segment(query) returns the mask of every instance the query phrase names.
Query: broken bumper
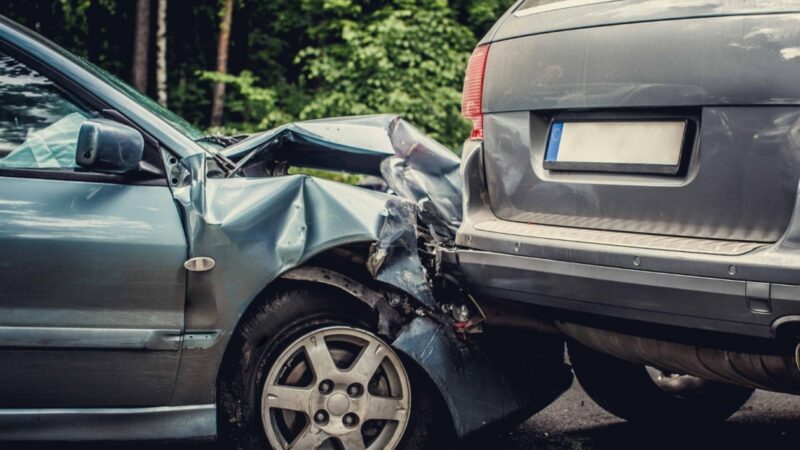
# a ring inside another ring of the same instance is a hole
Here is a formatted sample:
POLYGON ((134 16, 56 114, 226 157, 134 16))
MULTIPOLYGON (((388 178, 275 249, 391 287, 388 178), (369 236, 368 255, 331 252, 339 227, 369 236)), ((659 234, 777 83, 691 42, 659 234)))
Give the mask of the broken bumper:
POLYGON ((487 333, 483 335, 471 335, 467 339, 454 333, 451 328, 426 317, 418 317, 403 329, 393 344, 395 348, 418 363, 438 387, 451 413, 457 435, 462 437, 487 426, 523 420, 549 405, 571 386, 573 376, 569 367, 564 362, 564 343, 559 336, 534 335, 520 331, 487 333))

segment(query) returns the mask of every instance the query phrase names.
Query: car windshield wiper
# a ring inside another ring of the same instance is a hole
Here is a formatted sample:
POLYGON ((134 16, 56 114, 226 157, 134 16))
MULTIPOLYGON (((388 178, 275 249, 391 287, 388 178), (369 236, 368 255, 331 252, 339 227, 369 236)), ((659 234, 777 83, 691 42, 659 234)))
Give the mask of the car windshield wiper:
POLYGON ((227 147, 237 143, 250 136, 242 134, 242 135, 231 136, 217 135, 206 135, 195 140, 195 142, 200 143, 209 143, 223 147, 227 147))
MULTIPOLYGON (((226 147, 234 144, 240 141, 246 137, 246 135, 231 136, 207 135, 195 140, 195 142, 199 144, 208 143, 222 147, 226 147)), ((232 174, 237 168, 237 164, 225 156, 220 152, 201 145, 204 149, 219 165, 226 173, 226 175, 232 174)))

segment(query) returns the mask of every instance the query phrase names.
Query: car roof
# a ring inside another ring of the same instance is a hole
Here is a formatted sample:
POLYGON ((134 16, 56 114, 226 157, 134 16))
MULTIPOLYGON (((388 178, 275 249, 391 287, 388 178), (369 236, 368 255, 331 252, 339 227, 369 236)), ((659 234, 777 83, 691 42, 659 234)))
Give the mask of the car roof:
POLYGON ((521 36, 584 28, 642 22, 667 20, 742 15, 780 14, 785 13, 800 12, 800 0, 524 0, 515 5, 513 10, 486 42, 510 39, 521 36))

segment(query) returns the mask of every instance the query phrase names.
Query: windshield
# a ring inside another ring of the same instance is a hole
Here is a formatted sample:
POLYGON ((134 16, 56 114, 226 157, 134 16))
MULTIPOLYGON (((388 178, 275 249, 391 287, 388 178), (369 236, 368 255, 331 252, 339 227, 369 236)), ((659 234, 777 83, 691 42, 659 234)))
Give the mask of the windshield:
POLYGON ((156 115, 187 136, 194 140, 202 138, 204 134, 200 130, 176 114, 161 105, 148 96, 140 92, 117 77, 96 65, 82 58, 78 58, 81 63, 104 81, 110 84, 156 115))
POLYGON ((221 147, 211 142, 204 142, 199 140, 205 136, 202 131, 171 111, 159 104, 151 98, 135 89, 112 74, 85 59, 70 52, 35 32, 7 19, 0 14, 0 22, 30 37, 79 65, 119 91, 164 121, 211 153, 216 155, 221 147))

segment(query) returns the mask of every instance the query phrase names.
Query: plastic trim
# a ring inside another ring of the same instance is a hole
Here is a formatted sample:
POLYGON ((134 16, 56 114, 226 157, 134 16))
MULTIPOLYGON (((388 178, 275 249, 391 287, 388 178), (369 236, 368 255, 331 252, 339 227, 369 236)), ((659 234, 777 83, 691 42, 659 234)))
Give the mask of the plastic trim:
POLYGON ((217 435, 216 405, 199 405, 140 408, 87 408, 53 409, 0 409, 0 441, 111 441, 134 440, 194 439, 213 438, 217 435))

